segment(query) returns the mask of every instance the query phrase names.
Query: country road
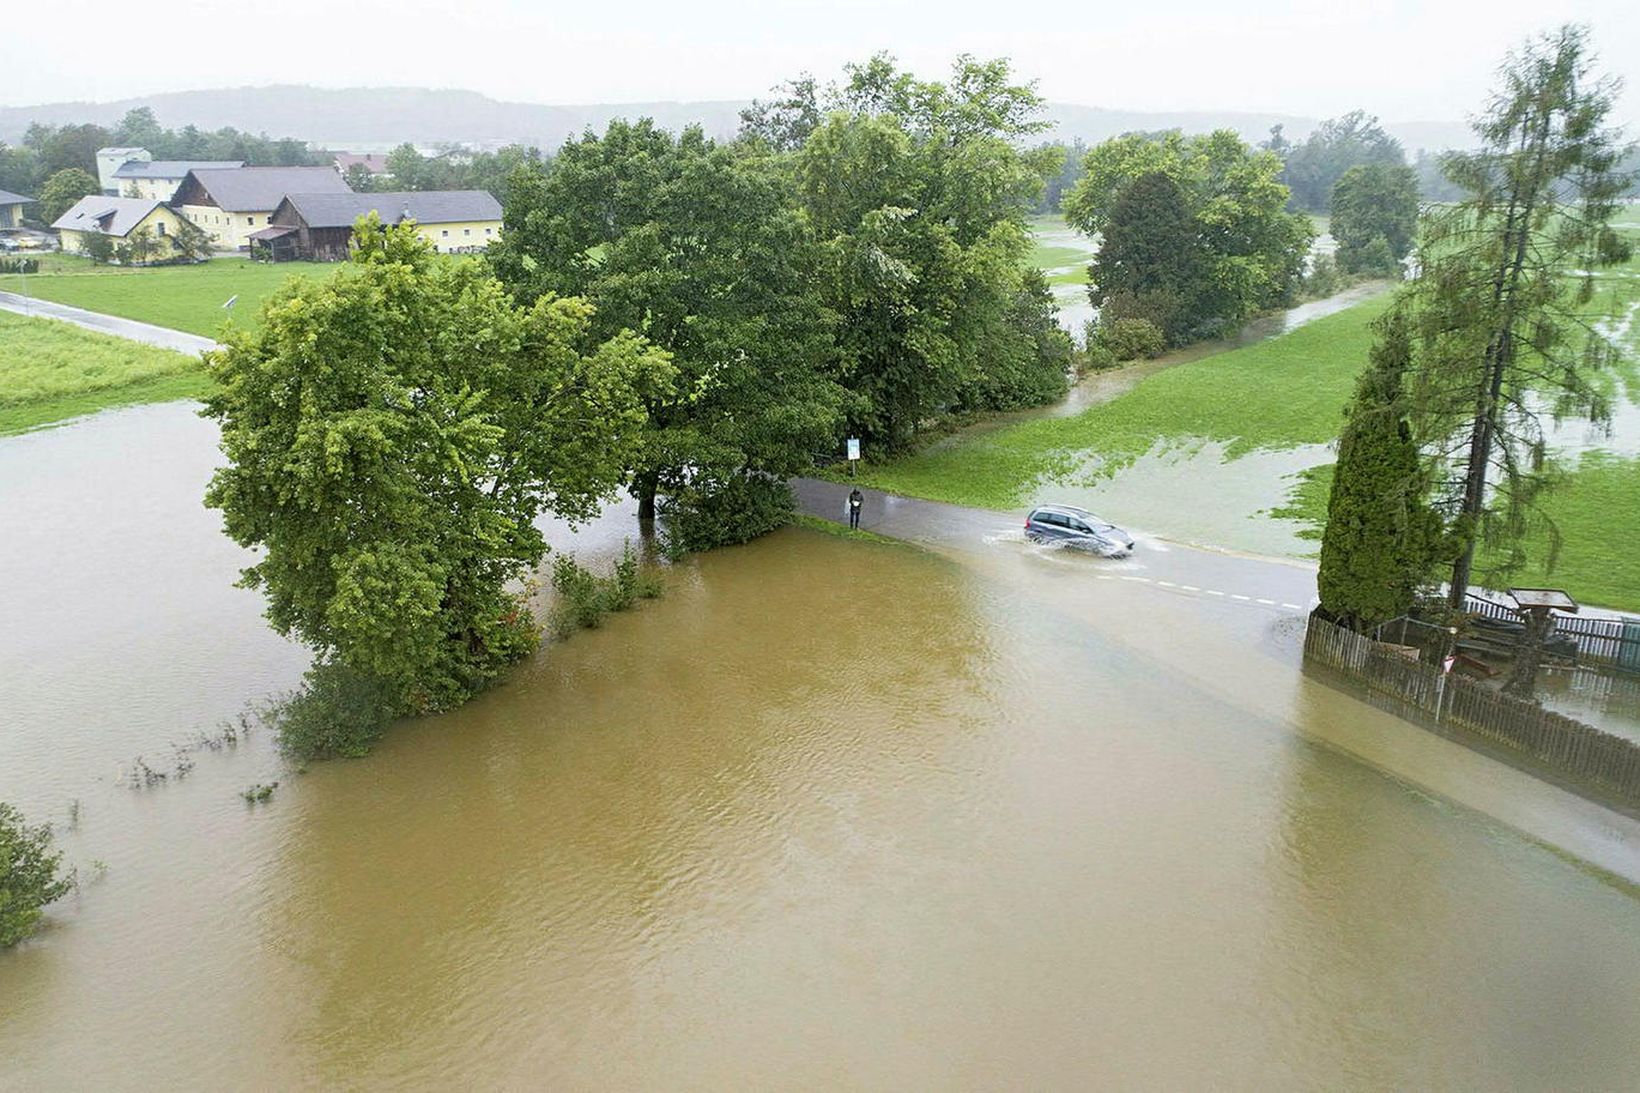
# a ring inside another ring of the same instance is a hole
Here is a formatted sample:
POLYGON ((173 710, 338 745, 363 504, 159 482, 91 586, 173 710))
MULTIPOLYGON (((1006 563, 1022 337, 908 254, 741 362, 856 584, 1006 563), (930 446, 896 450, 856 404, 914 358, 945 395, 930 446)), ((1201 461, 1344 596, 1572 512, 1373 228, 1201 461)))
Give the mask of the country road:
POLYGON ((196 355, 217 347, 217 343, 208 338, 167 328, 8 292, 0 291, 0 309, 31 317, 46 318, 67 322, 86 329, 192 355, 196 355))
MULTIPOLYGON (((1137 543, 1130 557, 1114 561, 1033 545, 1033 550, 1048 556, 1062 553, 1065 564, 1084 567, 1093 579, 1147 586, 1178 596, 1220 601, 1277 614, 1306 613, 1315 603, 1315 566, 1303 562, 1216 550, 1179 543, 1129 527, 1137 543)), ((1023 541, 1022 517, 889 494, 876 490, 862 490, 866 497, 861 529, 934 547, 972 548, 988 542, 1023 541)), ((799 479, 792 482, 801 512, 845 524, 848 484, 816 479, 799 479)))

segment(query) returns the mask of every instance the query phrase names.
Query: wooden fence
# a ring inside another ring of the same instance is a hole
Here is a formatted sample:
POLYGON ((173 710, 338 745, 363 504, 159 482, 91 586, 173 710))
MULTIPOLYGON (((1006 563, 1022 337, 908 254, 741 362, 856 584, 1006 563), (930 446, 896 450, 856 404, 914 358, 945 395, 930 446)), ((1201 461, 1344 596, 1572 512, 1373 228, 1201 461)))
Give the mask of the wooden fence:
POLYGON ((1417 715, 1441 727, 1467 731, 1632 807, 1640 807, 1640 743, 1614 735, 1459 676, 1447 675, 1434 668, 1406 658, 1396 650, 1311 614, 1304 645, 1305 663, 1328 668, 1391 700, 1397 713, 1417 715))

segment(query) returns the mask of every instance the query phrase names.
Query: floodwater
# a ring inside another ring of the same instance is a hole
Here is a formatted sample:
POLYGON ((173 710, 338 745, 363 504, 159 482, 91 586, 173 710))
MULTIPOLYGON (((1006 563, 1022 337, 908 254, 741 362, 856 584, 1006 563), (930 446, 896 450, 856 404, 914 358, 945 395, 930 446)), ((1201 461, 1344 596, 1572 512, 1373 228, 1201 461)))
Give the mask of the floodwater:
MULTIPOLYGON (((370 759, 286 770, 263 735, 194 753, 188 777, 139 791, 115 781, 136 753, 161 768, 181 744, 298 677, 304 656, 265 630, 256 596, 228 587, 243 559, 196 501, 215 458, 210 426, 176 405, 132 409, 0 443, 0 797, 61 825, 61 844, 86 880, 39 939, 0 957, 0 1087, 911 1087, 1636 1088, 1640 1075, 1640 889, 1573 856, 1640 879, 1640 827, 1397 721, 1296 671, 1297 613, 1164 591, 1125 570, 971 529, 956 509, 929 551, 789 531, 676 568, 665 598, 538 654, 502 686, 455 714, 397 728, 370 759), (248 807, 237 791, 277 778, 271 802, 248 807)), ((630 508, 618 505, 574 541, 581 553, 607 556, 632 529, 630 508)), ((1240 560, 1157 548, 1146 563, 1233 576, 1240 560)))

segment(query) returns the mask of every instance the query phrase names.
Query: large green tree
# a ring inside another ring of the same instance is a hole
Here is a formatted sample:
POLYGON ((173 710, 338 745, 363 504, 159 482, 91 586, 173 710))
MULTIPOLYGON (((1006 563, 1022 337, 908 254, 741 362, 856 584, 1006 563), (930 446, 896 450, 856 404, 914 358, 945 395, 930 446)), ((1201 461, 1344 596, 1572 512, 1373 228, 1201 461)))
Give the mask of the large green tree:
POLYGON ((1132 134, 1103 142, 1087 153, 1084 176, 1064 202, 1067 220, 1089 237, 1104 234, 1123 191, 1144 174, 1161 173, 1179 185, 1196 225, 1204 265, 1195 309, 1203 335, 1232 329, 1255 313, 1290 301, 1315 233, 1307 217, 1285 211, 1290 191, 1279 181, 1281 163, 1273 153, 1251 149, 1231 130, 1191 137, 1173 131, 1156 135, 1132 134))
MULTIPOLYGON (((951 409, 1039 401, 1063 390, 1068 345, 1056 325, 1046 288, 1023 272, 1030 244, 1025 219, 1040 196, 1043 177, 1060 167, 1057 149, 1019 150, 1019 140, 1039 130, 1041 102, 1032 86, 1015 84, 1006 62, 959 57, 947 82, 918 80, 881 55, 846 69, 846 80, 821 92, 805 84, 809 98, 761 120, 788 142, 803 134, 791 166, 796 196, 821 248, 815 276, 828 309, 838 316, 834 373, 854 397, 848 405, 848 428, 875 446, 892 449, 907 444, 921 424, 951 409)), ((751 129, 748 139, 771 144, 762 130, 751 129)))
POLYGON ((1405 314, 1392 310, 1377 325, 1377 339, 1347 412, 1335 464, 1320 555, 1318 590, 1322 610, 1338 622, 1365 631, 1408 612, 1427 577, 1439 534, 1439 520, 1426 503, 1428 478, 1408 422, 1404 378, 1411 366, 1412 342, 1405 314))
POLYGON ((38 202, 41 219, 48 224, 54 222, 78 202, 81 198, 101 192, 97 177, 79 168, 68 168, 50 176, 40 190, 38 202))
MULTIPOLYGON (((649 427, 634 466, 633 484, 643 519, 654 516, 657 496, 749 476, 782 478, 801 470, 834 441, 842 393, 828 375, 833 322, 813 284, 815 249, 811 234, 790 202, 788 185, 768 156, 715 144, 694 127, 675 137, 646 121, 614 121, 603 135, 590 134, 563 147, 548 170, 515 174, 505 212, 503 238, 489 253, 497 273, 523 301, 553 292, 583 295, 597 306, 596 328, 603 337, 630 328, 669 352, 680 375, 675 393, 658 393, 646 405, 649 427)), ((746 535, 769 529, 753 521, 739 521, 746 535)))
POLYGON ((1200 310, 1207 270, 1199 226, 1178 183, 1160 170, 1140 175, 1120 191, 1105 222, 1101 245, 1090 267, 1090 295, 1105 325, 1125 319, 1144 319, 1154 324, 1171 344, 1182 345, 1199 335, 1203 321, 1212 319, 1200 310))
POLYGON ((1337 181, 1352 167, 1373 164, 1399 166, 1404 164, 1404 154, 1400 143, 1384 131, 1374 116, 1355 110, 1339 118, 1324 121, 1303 140, 1286 148, 1283 180, 1291 189, 1294 206, 1312 212, 1325 212, 1337 181))
POLYGON ((376 682, 397 713, 432 712, 458 704, 531 649, 539 636, 517 585, 547 551, 537 517, 590 518, 622 480, 643 437, 643 400, 669 387, 673 372, 663 353, 629 332, 591 340, 592 308, 579 299, 544 296, 520 308, 477 260, 442 260, 410 225, 384 229, 373 214, 356 225, 354 260, 325 281, 294 280, 268 304, 257 332, 236 332, 207 362, 217 386, 204 411, 220 423, 226 464, 212 479, 206 504, 221 510, 230 537, 261 552, 242 582, 265 593, 271 625, 313 647, 322 662, 376 682))
POLYGON ((1399 277, 1402 260, 1410 253, 1417 227, 1419 195, 1416 176, 1411 168, 1399 165, 1371 164, 1352 167, 1339 178, 1332 191, 1330 230, 1338 245, 1336 260, 1344 272, 1399 277))
MULTIPOLYGON (((1632 246, 1610 225, 1619 200, 1633 180, 1619 166, 1626 147, 1608 121, 1619 84, 1594 75, 1585 29, 1569 26, 1530 41, 1508 59, 1492 103, 1473 125, 1480 147, 1446 157, 1443 168, 1465 197, 1427 216, 1420 246, 1421 271, 1408 288, 1419 349, 1411 384, 1415 429, 1443 473, 1441 499, 1461 546, 1450 574, 1450 602, 1460 606, 1472 578, 1476 546, 1485 539, 1496 545, 1502 572, 1524 560, 1522 542, 1529 523, 1538 517, 1534 499, 1553 479, 1554 460, 1545 447, 1543 421, 1549 414, 1602 420, 1610 411, 1601 374, 1617 360, 1621 348, 1592 322, 1607 305, 1596 298, 1596 270, 1628 259, 1632 246)), ((1550 526, 1550 557, 1559 542, 1550 526)))

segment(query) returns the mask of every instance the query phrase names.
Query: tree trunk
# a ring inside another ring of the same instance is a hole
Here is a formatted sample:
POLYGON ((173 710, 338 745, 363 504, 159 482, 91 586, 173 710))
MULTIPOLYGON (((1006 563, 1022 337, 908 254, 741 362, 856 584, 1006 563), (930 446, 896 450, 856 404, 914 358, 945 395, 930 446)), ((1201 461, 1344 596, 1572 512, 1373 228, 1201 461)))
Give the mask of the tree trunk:
POLYGON ((1506 353, 1501 348, 1489 354, 1489 373, 1486 386, 1473 423, 1464 492, 1459 514, 1470 521, 1462 550, 1454 562, 1449 590, 1449 607, 1462 609, 1471 577, 1479 519, 1484 509, 1487 475, 1492 449, 1492 424, 1502 386, 1506 353))
POLYGON ((638 475, 634 482, 634 490, 638 499, 638 519, 644 526, 644 534, 651 534, 656 512, 656 497, 658 489, 658 475, 654 472, 646 472, 638 475))
POLYGON ((1523 637, 1511 667, 1510 673, 1502 689, 1504 693, 1523 699, 1532 699, 1543 645, 1554 626, 1554 619, 1548 610, 1531 610, 1527 615, 1523 637))

